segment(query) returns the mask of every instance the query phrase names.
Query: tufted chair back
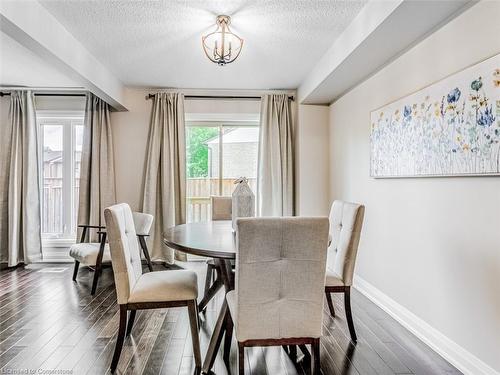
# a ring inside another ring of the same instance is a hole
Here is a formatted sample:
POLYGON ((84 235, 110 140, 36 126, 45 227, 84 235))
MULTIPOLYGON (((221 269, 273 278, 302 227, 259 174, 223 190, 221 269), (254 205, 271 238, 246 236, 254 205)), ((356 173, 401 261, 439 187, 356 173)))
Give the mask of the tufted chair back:
POLYGON ((134 222, 134 216, 128 204, 123 203, 111 206, 105 209, 104 213, 109 242, 112 263, 117 294, 117 298, 118 304, 127 304, 131 291, 134 287, 138 279, 142 274, 142 269, 140 255, 134 222))
POLYGON ((237 220, 237 241, 235 303, 236 311, 235 325, 238 342, 253 339, 270 339, 312 337, 317 338, 321 336, 322 330, 323 301, 329 224, 327 218, 285 217, 283 218, 241 218, 237 220))
POLYGON ((137 235, 145 235, 145 236, 149 235, 153 222, 154 216, 146 213, 134 212, 132 213, 133 217, 134 224, 135 230, 137 235))
POLYGON ((212 220, 232 220, 232 197, 218 196, 211 196, 212 214, 212 220))
POLYGON ((365 207, 359 204, 335 200, 332 205, 329 216, 331 241, 328 253, 328 268, 336 274, 343 282, 345 286, 351 286, 353 277, 356 258, 358 247, 364 216, 365 207))

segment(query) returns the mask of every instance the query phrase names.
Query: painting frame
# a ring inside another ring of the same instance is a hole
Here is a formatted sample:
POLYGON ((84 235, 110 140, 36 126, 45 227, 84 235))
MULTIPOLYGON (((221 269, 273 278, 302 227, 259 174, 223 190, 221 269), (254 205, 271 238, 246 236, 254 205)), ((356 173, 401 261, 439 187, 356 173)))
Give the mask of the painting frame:
MULTIPOLYGON (((430 92, 437 87, 450 83, 450 91, 454 83, 453 79, 457 80, 456 76, 462 76, 468 73, 472 74, 476 70, 480 70, 483 64, 488 65, 487 62, 497 67, 492 70, 493 74, 494 88, 495 92, 489 103, 486 103, 486 108, 490 103, 490 112, 493 105, 494 106, 492 123, 495 131, 495 137, 499 138, 496 134, 498 127, 500 130, 500 53, 496 53, 459 70, 449 74, 442 78, 426 85, 377 108, 370 111, 369 115, 370 119, 370 150, 369 173, 371 178, 378 179, 420 178, 459 177, 500 177, 500 171, 499 162, 491 158, 489 163, 497 164, 496 170, 490 171, 454 171, 434 173, 424 172, 426 173, 375 173, 374 162, 374 128, 380 124, 375 125, 374 115, 382 113, 387 109, 393 109, 398 106, 401 106, 403 102, 430 92)), ((500 147, 499 140, 496 140, 497 157, 500 161, 500 147)), ((442 102, 446 98, 449 91, 441 92, 442 102)), ((466 104, 466 99, 463 99, 463 107, 465 110, 466 104)), ((478 124, 474 124, 474 127, 480 129, 478 124)), ((458 90, 458 97, 460 97, 460 90, 458 90)), ((385 121, 386 128, 390 128, 385 121)), ((454 166, 451 160, 449 165, 454 166)), ((449 141, 453 142, 451 135, 449 141)), ((476 109, 476 121, 478 111, 476 109)), ((394 123, 391 116, 391 124, 394 123)), ((429 126, 429 122, 424 124, 429 126)), ((431 95, 428 94, 426 99, 431 95)), ((442 122, 445 121, 443 116, 442 122)))

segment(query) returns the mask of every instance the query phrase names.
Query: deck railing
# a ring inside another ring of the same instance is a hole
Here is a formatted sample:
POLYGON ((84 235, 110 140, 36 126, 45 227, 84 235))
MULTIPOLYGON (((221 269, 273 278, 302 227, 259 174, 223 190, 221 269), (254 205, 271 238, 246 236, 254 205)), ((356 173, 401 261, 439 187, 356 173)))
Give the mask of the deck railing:
MULTIPOLYGON (((221 184, 221 194, 219 194, 219 185, 220 183, 218 178, 188 178, 187 181, 186 193, 187 197, 187 222, 202 222, 211 220, 210 196, 216 195, 227 196, 231 196, 234 189, 234 183, 235 179, 230 178, 222 179, 221 184)), ((255 194, 256 188, 256 178, 248 179, 251 188, 255 194)))
MULTIPOLYGON (((188 178, 186 187, 187 205, 187 222, 199 222, 211 220, 210 196, 215 195, 230 196, 234 189, 234 183, 235 179, 226 178, 221 181, 222 193, 219 195, 219 179, 215 178, 188 178)), ((64 233, 63 211, 62 182, 62 178, 43 178, 42 215, 42 233, 64 233)), ((77 216, 79 189, 78 184, 76 183, 74 194, 74 215, 77 216)), ((249 179, 249 184, 253 191, 256 192, 256 179, 249 179)), ((76 224, 76 216, 74 221, 76 224)))

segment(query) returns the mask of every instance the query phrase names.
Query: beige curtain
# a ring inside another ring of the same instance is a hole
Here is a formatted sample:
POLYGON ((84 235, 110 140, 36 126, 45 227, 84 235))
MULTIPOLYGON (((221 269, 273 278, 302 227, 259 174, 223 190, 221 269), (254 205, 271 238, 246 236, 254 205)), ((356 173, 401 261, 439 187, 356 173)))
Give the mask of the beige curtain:
POLYGON ((185 254, 177 252, 167 247, 163 242, 163 232, 170 227, 185 223, 186 218, 185 193, 186 176, 185 165, 185 134, 184 111, 184 98, 182 94, 172 93, 159 93, 154 95, 150 124, 144 182, 143 207, 143 212, 154 215, 155 220, 150 241, 152 243, 151 252, 152 259, 173 263, 175 259, 186 260, 185 254))
POLYGON ((294 216, 294 168, 293 145, 293 130, 291 104, 287 94, 263 95, 261 102, 260 129, 257 188, 257 210, 259 216, 294 216))
POLYGON ((22 263, 27 264, 41 258, 40 195, 38 153, 38 133, 33 93, 29 91, 11 92, 8 120, 3 119, 0 128, 0 245, 0 261, 3 265, 12 266, 22 263))
MULTIPOLYGON (((114 157, 109 105, 99 98, 90 93, 86 97, 86 103, 81 163, 78 217, 78 224, 101 225, 105 224, 103 213, 105 208, 116 203, 115 177, 114 166, 114 157)), ((93 241, 97 240, 96 231, 91 231, 93 241)))

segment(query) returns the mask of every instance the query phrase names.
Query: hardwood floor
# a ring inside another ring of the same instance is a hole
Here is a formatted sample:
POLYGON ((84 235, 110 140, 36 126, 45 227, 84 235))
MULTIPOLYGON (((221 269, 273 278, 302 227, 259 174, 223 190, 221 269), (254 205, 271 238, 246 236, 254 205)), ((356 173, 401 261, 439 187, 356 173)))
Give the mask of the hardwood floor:
MULTIPOLYGON (((60 369, 59 374, 108 374, 115 343, 119 317, 111 269, 104 269, 95 297, 90 295, 93 272, 84 267, 80 270, 77 284, 71 280, 73 264, 39 265, 0 271, 0 373, 14 373, 13 369, 60 369)), ((456 369, 354 289, 352 295, 352 306, 358 342, 355 346, 350 342, 341 295, 332 295, 337 318, 331 319, 325 302, 324 321, 324 335, 321 339, 321 367, 323 374, 461 374, 456 369)), ((173 308, 138 312, 131 336, 126 338, 116 374, 192 374, 194 369, 187 308, 173 308)), ((281 347, 248 348, 246 352, 246 374, 310 374, 308 359, 298 349, 298 361, 294 364, 281 347)), ((206 313, 201 315, 200 345, 204 356, 223 296, 221 292, 208 306, 206 313)), ((186 266, 199 272, 200 295, 203 290, 205 263, 193 262, 186 266)), ((220 352, 213 369, 216 374, 229 374, 220 352)), ((232 374, 236 374, 237 344, 233 341, 230 358, 232 374)), ((156 264, 154 269, 165 269, 156 264)))

